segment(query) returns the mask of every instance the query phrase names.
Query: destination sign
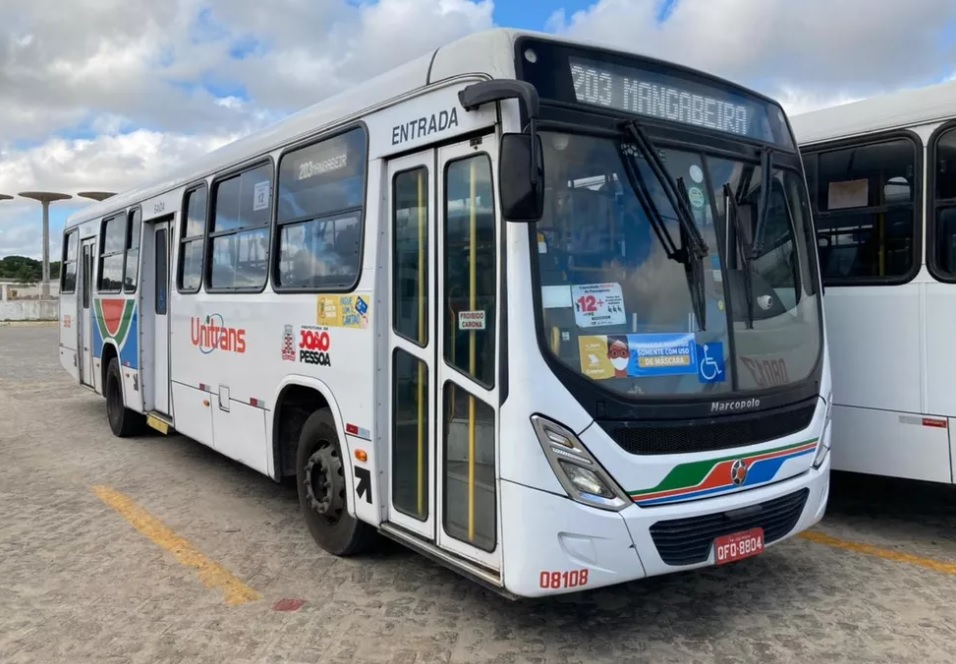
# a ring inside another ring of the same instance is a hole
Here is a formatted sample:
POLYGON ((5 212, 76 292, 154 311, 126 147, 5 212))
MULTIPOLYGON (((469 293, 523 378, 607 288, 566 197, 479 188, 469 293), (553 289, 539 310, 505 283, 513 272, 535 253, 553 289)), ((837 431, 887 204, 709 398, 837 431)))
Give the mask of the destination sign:
POLYGON ((734 135, 792 147, 782 111, 775 105, 755 97, 751 97, 670 74, 571 57, 568 60, 575 98, 578 102, 718 131, 734 135))

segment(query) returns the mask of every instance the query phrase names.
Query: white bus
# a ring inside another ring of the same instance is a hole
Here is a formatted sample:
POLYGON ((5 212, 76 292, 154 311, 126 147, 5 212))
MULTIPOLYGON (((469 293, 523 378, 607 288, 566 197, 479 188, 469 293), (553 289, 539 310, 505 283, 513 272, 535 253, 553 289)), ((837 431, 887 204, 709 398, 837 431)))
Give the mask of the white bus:
POLYGON ((78 382, 106 398, 109 425, 118 437, 133 433, 144 421, 163 432, 176 431, 278 481, 295 477, 305 522, 319 546, 335 555, 356 554, 382 533, 511 598, 571 592, 748 557, 816 523, 824 515, 829 485, 828 431, 830 382, 819 283, 804 175, 789 124, 777 103, 723 80, 657 60, 530 33, 494 29, 462 39, 187 164, 167 177, 85 208, 70 218, 64 231, 61 361, 78 382))
POLYGON ((825 288, 828 335, 833 347, 834 396, 833 469, 869 474, 952 484, 956 470, 956 442, 950 434, 956 417, 956 353, 952 341, 956 323, 956 81, 917 90, 908 90, 794 116, 793 125, 803 156, 818 235, 819 260, 825 288))

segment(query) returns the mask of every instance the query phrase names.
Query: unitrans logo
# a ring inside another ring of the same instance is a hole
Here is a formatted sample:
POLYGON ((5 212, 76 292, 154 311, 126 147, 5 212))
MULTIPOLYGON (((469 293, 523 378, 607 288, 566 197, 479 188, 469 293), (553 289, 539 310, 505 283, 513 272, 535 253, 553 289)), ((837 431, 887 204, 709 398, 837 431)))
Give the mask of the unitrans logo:
POLYGON ((711 403, 711 412, 733 412, 753 409, 760 406, 760 398, 752 398, 747 400, 725 401, 715 401, 711 403))
POLYGON ((191 317, 191 344, 196 346, 205 354, 209 354, 218 349, 224 351, 234 352, 240 354, 244 353, 246 349, 245 338, 245 329, 228 327, 224 323, 223 317, 219 314, 206 315, 205 321, 197 317, 191 317))

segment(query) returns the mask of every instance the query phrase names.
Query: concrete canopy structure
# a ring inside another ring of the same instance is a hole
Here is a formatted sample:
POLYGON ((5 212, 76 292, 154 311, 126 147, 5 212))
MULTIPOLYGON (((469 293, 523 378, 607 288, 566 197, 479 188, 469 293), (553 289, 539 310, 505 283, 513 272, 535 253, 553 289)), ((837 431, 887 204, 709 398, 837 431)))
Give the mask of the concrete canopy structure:
POLYGON ((115 192, 95 191, 89 191, 85 192, 78 192, 77 196, 90 199, 97 201, 101 201, 106 199, 115 195, 115 192))
POLYGON ((55 192, 30 191, 18 193, 20 197, 27 198, 41 202, 43 212, 42 221, 42 285, 41 296, 45 299, 49 298, 49 206, 51 202, 71 199, 72 195, 55 192))

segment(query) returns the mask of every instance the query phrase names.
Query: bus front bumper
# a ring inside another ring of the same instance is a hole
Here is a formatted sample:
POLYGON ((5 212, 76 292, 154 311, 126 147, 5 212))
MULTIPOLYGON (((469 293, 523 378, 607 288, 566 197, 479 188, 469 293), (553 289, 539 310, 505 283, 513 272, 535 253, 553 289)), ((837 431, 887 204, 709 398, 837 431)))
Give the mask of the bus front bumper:
POLYGON ((610 512, 583 505, 564 497, 505 480, 501 481, 502 536, 507 552, 503 566, 505 587, 517 596, 530 597, 573 592, 614 585, 646 577, 690 570, 715 564, 714 538, 758 527, 764 530, 764 547, 769 548, 816 524, 823 517, 829 496, 830 454, 820 467, 784 481, 730 495, 656 507, 630 506, 620 512, 610 512))

